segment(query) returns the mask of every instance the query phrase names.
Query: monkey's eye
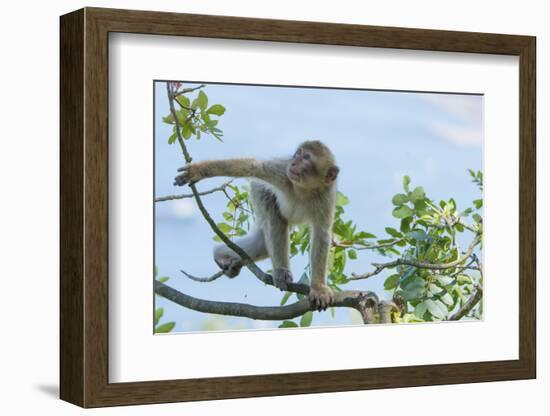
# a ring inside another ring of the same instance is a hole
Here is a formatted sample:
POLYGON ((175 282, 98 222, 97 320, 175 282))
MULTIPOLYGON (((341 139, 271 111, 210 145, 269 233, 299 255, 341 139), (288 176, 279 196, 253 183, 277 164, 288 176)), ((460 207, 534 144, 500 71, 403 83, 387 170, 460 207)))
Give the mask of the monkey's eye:
POLYGON ((311 158, 310 154, 309 153, 305 153, 303 156, 304 159, 306 160, 310 160, 311 158))

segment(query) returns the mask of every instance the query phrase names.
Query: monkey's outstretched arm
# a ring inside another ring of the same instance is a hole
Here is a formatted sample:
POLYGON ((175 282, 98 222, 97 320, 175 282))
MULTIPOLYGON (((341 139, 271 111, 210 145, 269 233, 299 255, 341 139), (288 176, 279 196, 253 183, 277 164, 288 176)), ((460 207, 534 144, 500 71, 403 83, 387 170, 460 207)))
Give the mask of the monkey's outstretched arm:
POLYGON ((276 185, 282 185, 287 183, 288 179, 286 175, 286 166, 288 162, 280 161, 260 161, 253 158, 237 158, 230 159, 206 161, 191 163, 177 170, 181 173, 174 178, 174 185, 181 186, 194 183, 202 179, 220 176, 237 177, 250 177, 257 178, 276 185))

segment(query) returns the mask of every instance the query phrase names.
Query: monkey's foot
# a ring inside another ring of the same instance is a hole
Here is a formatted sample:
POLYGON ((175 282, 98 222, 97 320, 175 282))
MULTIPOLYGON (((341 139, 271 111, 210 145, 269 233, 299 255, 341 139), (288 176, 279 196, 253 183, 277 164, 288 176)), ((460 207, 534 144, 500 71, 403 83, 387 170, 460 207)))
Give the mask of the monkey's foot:
POLYGON ((291 271, 287 269, 283 268, 275 268, 272 274, 274 286, 278 288, 283 291, 288 290, 288 284, 293 282, 293 277, 291 271))
POLYGON ((240 257, 236 257, 231 254, 217 254, 214 256, 214 260, 226 276, 232 278, 236 277, 240 273, 242 266, 242 262, 240 257))
POLYGON ((325 310, 334 302, 334 295, 332 290, 327 285, 323 284, 318 286, 311 286, 309 294, 309 299, 310 303, 315 309, 320 311, 325 310))

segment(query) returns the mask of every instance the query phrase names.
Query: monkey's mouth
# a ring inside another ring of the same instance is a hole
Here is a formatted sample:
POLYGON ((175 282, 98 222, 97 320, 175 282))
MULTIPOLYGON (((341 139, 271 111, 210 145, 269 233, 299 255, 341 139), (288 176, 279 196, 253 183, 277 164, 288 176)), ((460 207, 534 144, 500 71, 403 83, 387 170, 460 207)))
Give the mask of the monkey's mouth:
POLYGON ((290 168, 288 170, 288 175, 290 178, 290 179, 298 181, 301 179, 301 173, 297 171, 290 168))

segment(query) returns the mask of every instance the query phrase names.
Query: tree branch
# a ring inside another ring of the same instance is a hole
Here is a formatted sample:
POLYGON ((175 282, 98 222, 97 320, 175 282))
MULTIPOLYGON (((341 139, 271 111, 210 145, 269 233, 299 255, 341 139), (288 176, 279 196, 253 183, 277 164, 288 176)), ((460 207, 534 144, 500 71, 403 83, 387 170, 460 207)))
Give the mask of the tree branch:
POLYGON ((397 266, 404 265, 425 269, 439 270, 443 270, 455 267, 462 263, 472 255, 475 248, 481 241, 481 235, 477 234, 464 255, 451 262, 445 263, 432 263, 421 261, 410 260, 401 258, 387 263, 371 263, 375 267, 374 271, 362 274, 355 274, 354 272, 349 280, 358 280, 365 279, 380 273, 383 270, 387 268, 392 268, 397 266))
MULTIPOLYGON (((185 294, 155 279, 155 293, 181 306, 200 312, 234 316, 251 318, 257 320, 275 320, 273 321, 292 319, 301 316, 306 312, 315 310, 306 297, 295 303, 289 305, 272 307, 256 306, 247 304, 221 301, 213 301, 196 298, 185 294)), ((342 291, 335 294, 333 307, 347 307, 356 309, 361 312, 362 305, 369 302, 378 304, 378 296, 372 292, 366 291, 342 291)))
MULTIPOLYGON (((192 194, 187 194, 169 195, 161 197, 156 198, 154 202, 162 202, 166 201, 182 199, 187 198, 192 198, 195 196, 191 193, 192 194)), ((224 191, 227 186, 231 184, 233 180, 229 180, 221 185, 206 191, 199 192, 199 195, 202 196, 208 195, 220 191, 224 191)))
POLYGON ((186 88, 178 92, 175 92, 174 97, 184 94, 188 93, 193 92, 200 89, 205 88, 206 85, 203 84, 199 85, 199 86, 191 88, 186 88))
POLYGON ((482 298, 483 292, 482 287, 476 284, 476 290, 474 293, 458 311, 449 318, 449 320, 459 320, 468 314, 477 304, 482 298))

